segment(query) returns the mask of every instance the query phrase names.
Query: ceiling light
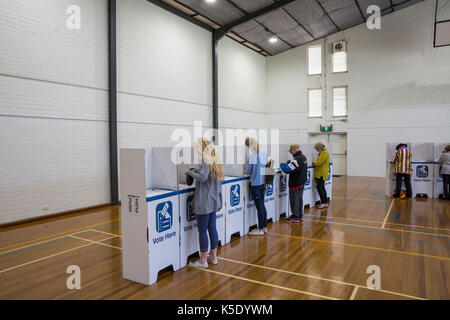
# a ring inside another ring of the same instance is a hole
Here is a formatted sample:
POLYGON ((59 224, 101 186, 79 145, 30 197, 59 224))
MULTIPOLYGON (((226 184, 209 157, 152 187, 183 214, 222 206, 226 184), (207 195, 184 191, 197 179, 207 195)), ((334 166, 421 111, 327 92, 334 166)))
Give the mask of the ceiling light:
POLYGON ((273 36, 269 38, 269 42, 272 43, 276 43, 278 40, 279 39, 275 36, 273 36))
POLYGON ((209 3, 213 3, 217 0, 207 0, 205 1, 209 3))

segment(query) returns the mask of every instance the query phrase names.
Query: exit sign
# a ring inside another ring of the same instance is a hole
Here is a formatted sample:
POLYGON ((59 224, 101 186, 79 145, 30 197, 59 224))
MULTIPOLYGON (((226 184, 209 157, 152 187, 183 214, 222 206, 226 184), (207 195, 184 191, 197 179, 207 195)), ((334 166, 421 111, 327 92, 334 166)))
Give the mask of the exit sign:
POLYGON ((324 126, 320 125, 320 131, 323 132, 331 132, 332 130, 332 125, 326 126, 324 126))

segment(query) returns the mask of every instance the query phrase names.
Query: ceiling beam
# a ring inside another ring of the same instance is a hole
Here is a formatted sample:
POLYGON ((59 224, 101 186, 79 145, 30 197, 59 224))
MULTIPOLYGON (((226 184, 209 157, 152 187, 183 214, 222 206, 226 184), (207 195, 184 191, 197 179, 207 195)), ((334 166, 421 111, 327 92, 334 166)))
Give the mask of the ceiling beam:
POLYGON ((311 32, 307 30, 305 26, 299 21, 290 13, 288 11, 286 8, 282 8, 286 13, 287 14, 302 28, 303 28, 305 32, 313 38, 313 40, 317 40, 316 39, 311 32))
POLYGON ((341 31, 340 29, 334 21, 330 16, 323 6, 322 5, 319 0, 316 0, 317 3, 321 8, 330 21, 331 21, 337 30, 337 31, 341 31))
POLYGON ((260 9, 248 14, 247 14, 240 18, 223 26, 215 31, 215 36, 218 41, 222 38, 230 31, 235 27, 243 23, 247 22, 256 18, 262 15, 279 8, 288 4, 296 0, 280 0, 273 3, 273 4, 260 9))
POLYGON ((184 19, 201 27, 211 32, 215 29, 214 28, 205 23, 204 23, 185 13, 160 0, 146 0, 172 13, 184 19))
POLYGON ((365 23, 366 19, 364 15, 358 0, 354 0, 356 5, 357 6, 362 18, 365 23))

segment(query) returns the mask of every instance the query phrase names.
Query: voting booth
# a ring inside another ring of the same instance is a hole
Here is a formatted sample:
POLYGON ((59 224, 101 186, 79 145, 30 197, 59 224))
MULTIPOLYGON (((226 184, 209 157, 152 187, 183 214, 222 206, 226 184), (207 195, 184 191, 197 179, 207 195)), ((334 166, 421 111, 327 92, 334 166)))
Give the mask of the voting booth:
POLYGON ((223 148, 224 170, 225 178, 222 183, 223 187, 223 195, 225 198, 225 238, 224 243, 227 244, 231 241, 231 235, 238 233, 241 237, 244 236, 244 206, 245 202, 244 191, 244 177, 243 173, 245 161, 245 151, 244 147, 224 146, 223 148))
POLYGON ((281 163, 285 163, 292 158, 291 154, 288 152, 289 144, 283 144, 279 146, 279 163, 275 164, 277 171, 275 178, 275 183, 274 187, 276 191, 278 196, 276 204, 276 211, 275 215, 279 217, 284 214, 287 218, 291 215, 290 211, 289 202, 289 189, 288 187, 289 175, 280 170, 279 169, 281 163))
POLYGON ((122 244, 123 278, 149 285, 155 283, 159 271, 171 265, 176 272, 180 267, 179 234, 179 209, 178 192, 175 188, 177 184, 175 163, 163 163, 164 170, 160 167, 163 160, 167 162, 167 155, 171 153, 169 148, 149 148, 145 149, 120 149, 120 198, 122 203, 121 210, 122 244))
POLYGON ((245 204, 244 211, 244 235, 248 234, 251 228, 255 226, 257 226, 258 222, 257 212, 256 207, 254 203, 253 198, 250 192, 250 181, 249 176, 245 176, 243 181, 244 189, 245 204))
POLYGON ((412 153, 412 168, 413 172, 411 176, 411 181, 413 196, 422 195, 432 199, 433 195, 434 175, 433 159, 434 155, 434 143, 412 143, 411 151, 412 153))

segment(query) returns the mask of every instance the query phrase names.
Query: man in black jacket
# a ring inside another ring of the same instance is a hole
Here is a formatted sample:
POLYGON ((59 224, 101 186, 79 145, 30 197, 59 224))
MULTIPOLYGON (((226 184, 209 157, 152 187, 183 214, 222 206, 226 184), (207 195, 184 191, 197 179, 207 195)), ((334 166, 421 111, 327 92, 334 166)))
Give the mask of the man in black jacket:
POLYGON ((293 223, 298 223, 303 216, 303 194, 304 186, 307 180, 307 159, 302 153, 298 144, 293 144, 289 146, 289 151, 294 159, 288 163, 291 168, 292 168, 292 172, 289 173, 289 195, 290 203, 292 214, 287 220, 293 223))

